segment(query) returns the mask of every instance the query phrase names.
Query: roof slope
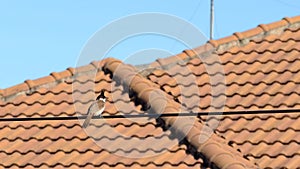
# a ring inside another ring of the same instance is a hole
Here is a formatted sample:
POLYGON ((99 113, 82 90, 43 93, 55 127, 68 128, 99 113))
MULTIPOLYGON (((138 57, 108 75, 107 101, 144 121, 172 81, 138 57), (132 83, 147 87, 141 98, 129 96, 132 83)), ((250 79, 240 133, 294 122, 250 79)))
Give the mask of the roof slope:
POLYGON ((94 62, 89 65, 76 69, 69 69, 63 72, 57 73, 53 73, 49 76, 41 79, 26 82, 17 86, 6 90, 2 99, 0 113, 2 119, 16 118, 12 121, 1 121, 0 124, 0 158, 0 166, 4 168, 14 167, 21 168, 27 168, 38 167, 47 168, 51 167, 60 168, 70 167, 75 168, 85 167, 90 168, 98 167, 105 168, 176 168, 180 167, 185 168, 200 168, 204 162, 200 157, 196 158, 191 154, 184 143, 179 143, 175 136, 168 130, 164 131, 160 124, 154 118, 128 119, 116 119, 94 120, 87 130, 82 130, 82 120, 75 119, 67 120, 46 120, 42 118, 59 117, 75 117, 86 113, 88 107, 102 88, 107 90, 110 101, 107 105, 103 115, 130 114, 146 113, 140 109, 143 107, 134 103, 129 97, 128 93, 124 88, 111 78, 109 74, 105 74, 102 70, 97 68, 105 62, 99 62, 94 62), (29 121, 17 121, 23 118, 40 118, 40 119, 29 121), (28 90, 21 91, 21 86, 28 85, 28 90))
POLYGON ((82 167, 91 168, 99 167, 106 168, 236 168, 298 168, 300 157, 299 139, 300 133, 300 112, 275 114, 274 113, 249 115, 239 112, 235 115, 213 116, 205 116, 207 111, 229 112, 243 110, 292 110, 299 109, 300 63, 300 17, 285 18, 281 21, 266 25, 260 25, 256 28, 218 40, 210 41, 205 45, 193 50, 186 50, 180 54, 163 59, 159 59, 150 65, 149 69, 139 71, 132 67, 114 59, 107 59, 78 68, 71 68, 59 73, 52 73, 48 76, 35 80, 28 80, 16 86, 0 91, 0 119, 0 166, 4 168, 13 167, 21 168, 43 167, 63 168, 67 167, 78 168, 82 167), (136 115, 152 113, 156 114, 180 112, 203 113, 203 116, 179 117, 139 118, 107 118, 98 120, 94 119, 86 130, 81 129, 82 118, 89 106, 103 87, 107 91, 109 99, 104 115, 136 115))
MULTIPOLYGON (((159 85, 167 93, 173 96, 174 100, 187 106, 189 110, 196 112, 211 111, 218 110, 224 108, 224 112, 234 111, 273 110, 295 110, 300 108, 300 17, 286 18, 278 22, 266 25, 261 25, 254 29, 241 33, 236 33, 232 36, 216 41, 211 41, 204 46, 192 50, 188 50, 178 55, 165 59, 160 59, 151 64, 154 67, 162 67, 164 70, 156 70, 148 74, 147 77, 159 85), (198 91, 194 91, 193 86, 198 86, 198 91), (224 102, 214 102, 214 100, 223 100, 224 102), (222 71, 218 71, 219 67, 222 67, 222 71), (225 85, 225 91, 221 88, 225 85), (199 103, 191 102, 195 100, 199 103)), ((217 125, 216 131, 221 136, 226 138, 232 146, 243 153, 246 158, 253 162, 258 164, 261 168, 269 167, 274 168, 295 168, 299 167, 300 151, 300 111, 289 114, 284 112, 277 114, 272 113, 249 115, 243 114, 218 116, 200 116, 199 120, 206 121, 209 126, 213 127, 217 125)))

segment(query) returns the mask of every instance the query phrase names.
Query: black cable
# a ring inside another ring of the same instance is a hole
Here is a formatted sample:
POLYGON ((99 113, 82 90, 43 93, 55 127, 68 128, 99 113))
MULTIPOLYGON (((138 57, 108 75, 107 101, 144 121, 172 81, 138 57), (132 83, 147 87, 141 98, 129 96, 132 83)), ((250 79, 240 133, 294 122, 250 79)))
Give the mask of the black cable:
MULTIPOLYGON (((93 119, 110 119, 137 118, 146 118, 171 117, 177 117, 198 116, 209 116, 214 115, 212 116, 233 115, 244 115, 248 114, 252 115, 263 114, 278 114, 282 113, 285 114, 300 113, 300 109, 281 109, 277 110, 253 110, 249 111, 245 110, 239 111, 216 112, 200 112, 196 113, 192 112, 169 113, 159 114, 143 114, 129 115, 131 114, 125 115, 108 115, 100 117, 93 117, 93 119)), ((76 116, 56 117, 34 117, 16 118, 18 117, 10 118, 2 118, 1 117, 0 122, 15 121, 32 121, 61 120, 73 120, 84 119, 88 116, 85 115, 81 115, 83 116, 76 116)))

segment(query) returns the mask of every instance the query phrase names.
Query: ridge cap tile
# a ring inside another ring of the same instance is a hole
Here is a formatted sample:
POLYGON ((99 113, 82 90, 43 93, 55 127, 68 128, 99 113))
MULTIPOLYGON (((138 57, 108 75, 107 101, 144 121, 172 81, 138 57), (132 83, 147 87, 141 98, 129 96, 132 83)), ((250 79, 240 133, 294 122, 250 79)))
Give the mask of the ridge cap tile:
POLYGON ((264 37, 267 35, 272 34, 272 32, 282 33, 284 29, 290 27, 294 24, 296 24, 300 22, 300 16, 296 16, 291 18, 286 18, 288 17, 281 19, 281 20, 266 24, 261 24, 254 28, 241 32, 236 32, 229 36, 216 40, 211 40, 207 42, 211 44, 216 48, 218 48, 218 50, 222 49, 223 50, 227 50, 232 46, 239 46, 240 41, 249 41, 249 39, 253 39, 253 38, 261 36, 260 38, 264 37))
MULTIPOLYGON (((150 88, 139 87, 139 85, 143 85, 145 83, 137 83, 140 81, 148 81, 147 79, 140 76, 134 76, 133 80, 129 81, 119 77, 129 77, 125 74, 128 73, 131 75, 137 73, 136 70, 126 71, 126 73, 118 71, 117 70, 120 65, 123 68, 129 65, 127 65, 115 59, 116 60, 111 60, 104 65, 104 69, 108 69, 108 70, 125 82, 125 85, 131 87, 138 95, 138 97, 148 104, 154 112, 159 113, 164 113, 162 112, 168 113, 168 111, 173 112, 181 112, 179 104, 169 99, 164 98, 161 94, 157 93, 156 94, 153 92, 158 90, 162 92, 160 89, 150 88), (158 97, 162 101, 158 102, 158 97), (132 73, 131 71, 136 71, 132 73)), ((214 148, 213 153, 210 149, 203 147, 203 153, 208 155, 212 154, 213 155, 220 153, 224 151, 234 158, 229 158, 227 162, 222 162, 220 158, 218 158, 212 162, 218 165, 218 167, 221 167, 225 164, 235 164, 236 157, 241 160, 243 159, 244 165, 251 168, 256 168, 254 164, 242 157, 242 155, 237 153, 233 153, 227 149, 234 149, 229 147, 225 149, 221 148, 214 148)), ((195 136, 200 137, 196 135, 200 133, 195 127, 191 127, 191 131, 186 129, 190 124, 184 125, 189 121, 181 121, 184 119, 177 119, 183 123, 176 123, 173 118, 166 118, 162 117, 168 125, 172 125, 178 132, 182 132, 182 128, 186 137, 190 138, 194 138, 195 136), (193 131, 195 131, 195 135, 192 134, 193 131)), ((218 144, 210 138, 208 141, 209 144, 218 144)), ((198 142, 193 144, 193 145, 197 147, 203 144, 198 142)), ((213 136, 218 138, 220 137, 212 133, 213 136)), ((223 146, 227 146, 225 143, 223 146)), ((231 151, 236 151, 235 149, 231 151)), ((192 118, 187 118, 190 119, 192 118)))

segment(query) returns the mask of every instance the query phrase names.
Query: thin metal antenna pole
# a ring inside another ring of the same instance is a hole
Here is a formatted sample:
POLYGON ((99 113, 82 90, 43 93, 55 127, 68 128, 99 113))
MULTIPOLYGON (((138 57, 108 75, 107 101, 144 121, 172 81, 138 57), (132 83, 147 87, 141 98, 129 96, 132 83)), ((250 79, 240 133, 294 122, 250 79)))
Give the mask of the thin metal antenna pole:
POLYGON ((210 40, 214 39, 213 38, 214 33, 213 35, 214 31, 213 33, 214 30, 214 0, 211 0, 211 9, 210 13, 211 11, 210 16, 210 40))

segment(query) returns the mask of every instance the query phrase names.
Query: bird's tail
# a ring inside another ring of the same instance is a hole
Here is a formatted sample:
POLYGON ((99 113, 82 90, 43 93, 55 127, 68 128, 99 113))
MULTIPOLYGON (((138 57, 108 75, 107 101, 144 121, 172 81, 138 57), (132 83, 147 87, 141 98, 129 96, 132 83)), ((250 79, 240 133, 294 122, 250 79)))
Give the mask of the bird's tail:
POLYGON ((92 113, 89 113, 83 124, 83 128, 86 128, 89 124, 92 117, 92 113))

